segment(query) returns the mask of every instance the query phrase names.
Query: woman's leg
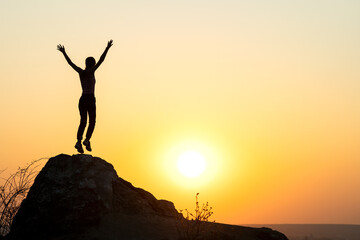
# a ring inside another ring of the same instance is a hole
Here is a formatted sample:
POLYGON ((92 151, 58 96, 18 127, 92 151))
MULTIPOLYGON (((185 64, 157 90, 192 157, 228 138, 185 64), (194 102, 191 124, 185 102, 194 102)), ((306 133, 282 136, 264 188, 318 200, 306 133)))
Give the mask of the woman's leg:
POLYGON ((89 120, 89 124, 86 135, 86 140, 88 140, 89 141, 93 133, 96 121, 96 102, 95 97, 91 96, 93 97, 89 98, 88 108, 89 120))
POLYGON ((77 140, 80 141, 82 140, 83 134, 86 126, 87 120, 87 111, 86 102, 83 96, 82 96, 79 101, 79 106, 80 118, 80 122, 77 133, 77 140))

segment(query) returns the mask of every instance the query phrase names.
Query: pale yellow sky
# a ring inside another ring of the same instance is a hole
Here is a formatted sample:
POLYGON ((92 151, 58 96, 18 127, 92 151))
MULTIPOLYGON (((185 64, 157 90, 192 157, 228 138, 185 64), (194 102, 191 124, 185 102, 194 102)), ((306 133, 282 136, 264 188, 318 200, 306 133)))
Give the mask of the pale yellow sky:
POLYGON ((68 65, 56 47, 59 43, 64 44, 68 54, 77 65, 83 67, 85 58, 89 56, 99 58, 109 38, 115 41, 105 61, 96 73, 97 123, 92 141, 93 154, 112 163, 121 177, 151 192, 157 197, 173 201, 178 209, 191 208, 196 191, 200 193, 200 201, 208 201, 214 208, 214 220, 233 224, 272 223, 360 223, 360 192, 360 123, 360 44, 360 1, 237 1, 233 0, 217 1, 69 1, 0 1, 0 66, 1 71, 0 84, 0 169, 7 168, 7 173, 34 159, 54 156, 61 153, 73 154, 79 118, 77 106, 82 89, 77 75, 68 65), (191 181, 178 175, 175 165, 178 154, 192 148, 204 154, 209 165, 203 176, 191 181))

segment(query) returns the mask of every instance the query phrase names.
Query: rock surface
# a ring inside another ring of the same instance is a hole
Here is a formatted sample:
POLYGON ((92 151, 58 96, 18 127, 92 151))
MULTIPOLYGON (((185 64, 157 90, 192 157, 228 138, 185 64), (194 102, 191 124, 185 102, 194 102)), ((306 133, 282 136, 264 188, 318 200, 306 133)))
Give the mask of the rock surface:
MULTIPOLYGON (((75 155, 71 156, 62 154, 50 159, 38 175, 26 198, 23 202, 12 224, 10 234, 5 238, 10 239, 37 239, 62 240, 68 239, 113 240, 117 239, 140 240, 150 239, 165 240, 179 240, 179 232, 184 230, 181 226, 186 222, 175 208, 173 203, 165 200, 158 200, 150 193, 142 189, 135 187, 130 183, 118 177, 112 165, 101 159, 90 155, 75 155)), ((205 230, 199 239, 286 240, 285 235, 267 228, 252 228, 213 223, 204 223, 205 230)))

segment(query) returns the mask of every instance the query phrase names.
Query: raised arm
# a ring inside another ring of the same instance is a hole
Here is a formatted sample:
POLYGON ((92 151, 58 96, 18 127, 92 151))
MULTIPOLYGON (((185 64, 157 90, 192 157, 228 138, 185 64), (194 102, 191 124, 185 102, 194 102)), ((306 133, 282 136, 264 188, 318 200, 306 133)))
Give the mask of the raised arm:
POLYGON ((94 70, 96 70, 102 63, 104 61, 108 51, 113 44, 113 40, 110 40, 110 42, 109 40, 106 48, 101 56, 99 60, 94 67, 94 70))
POLYGON ((59 44, 57 47, 57 51, 58 50, 63 53, 64 56, 69 65, 77 72, 79 73, 83 70, 82 69, 75 65, 71 60, 66 53, 65 48, 63 45, 59 44))

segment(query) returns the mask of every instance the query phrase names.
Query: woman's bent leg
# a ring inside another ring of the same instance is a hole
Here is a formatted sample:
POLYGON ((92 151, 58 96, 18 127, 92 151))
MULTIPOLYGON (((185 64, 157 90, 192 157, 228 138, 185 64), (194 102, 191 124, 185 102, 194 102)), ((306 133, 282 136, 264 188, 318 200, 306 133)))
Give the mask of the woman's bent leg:
POLYGON ((78 141, 81 141, 82 139, 83 134, 86 126, 87 120, 87 113, 86 102, 85 102, 83 97, 81 97, 79 103, 80 121, 80 122, 77 133, 77 137, 78 141))
POLYGON ((86 139, 89 141, 93 133, 96 121, 96 108, 95 97, 93 97, 92 99, 91 97, 91 102, 90 102, 88 107, 89 119, 89 124, 86 135, 86 139))

